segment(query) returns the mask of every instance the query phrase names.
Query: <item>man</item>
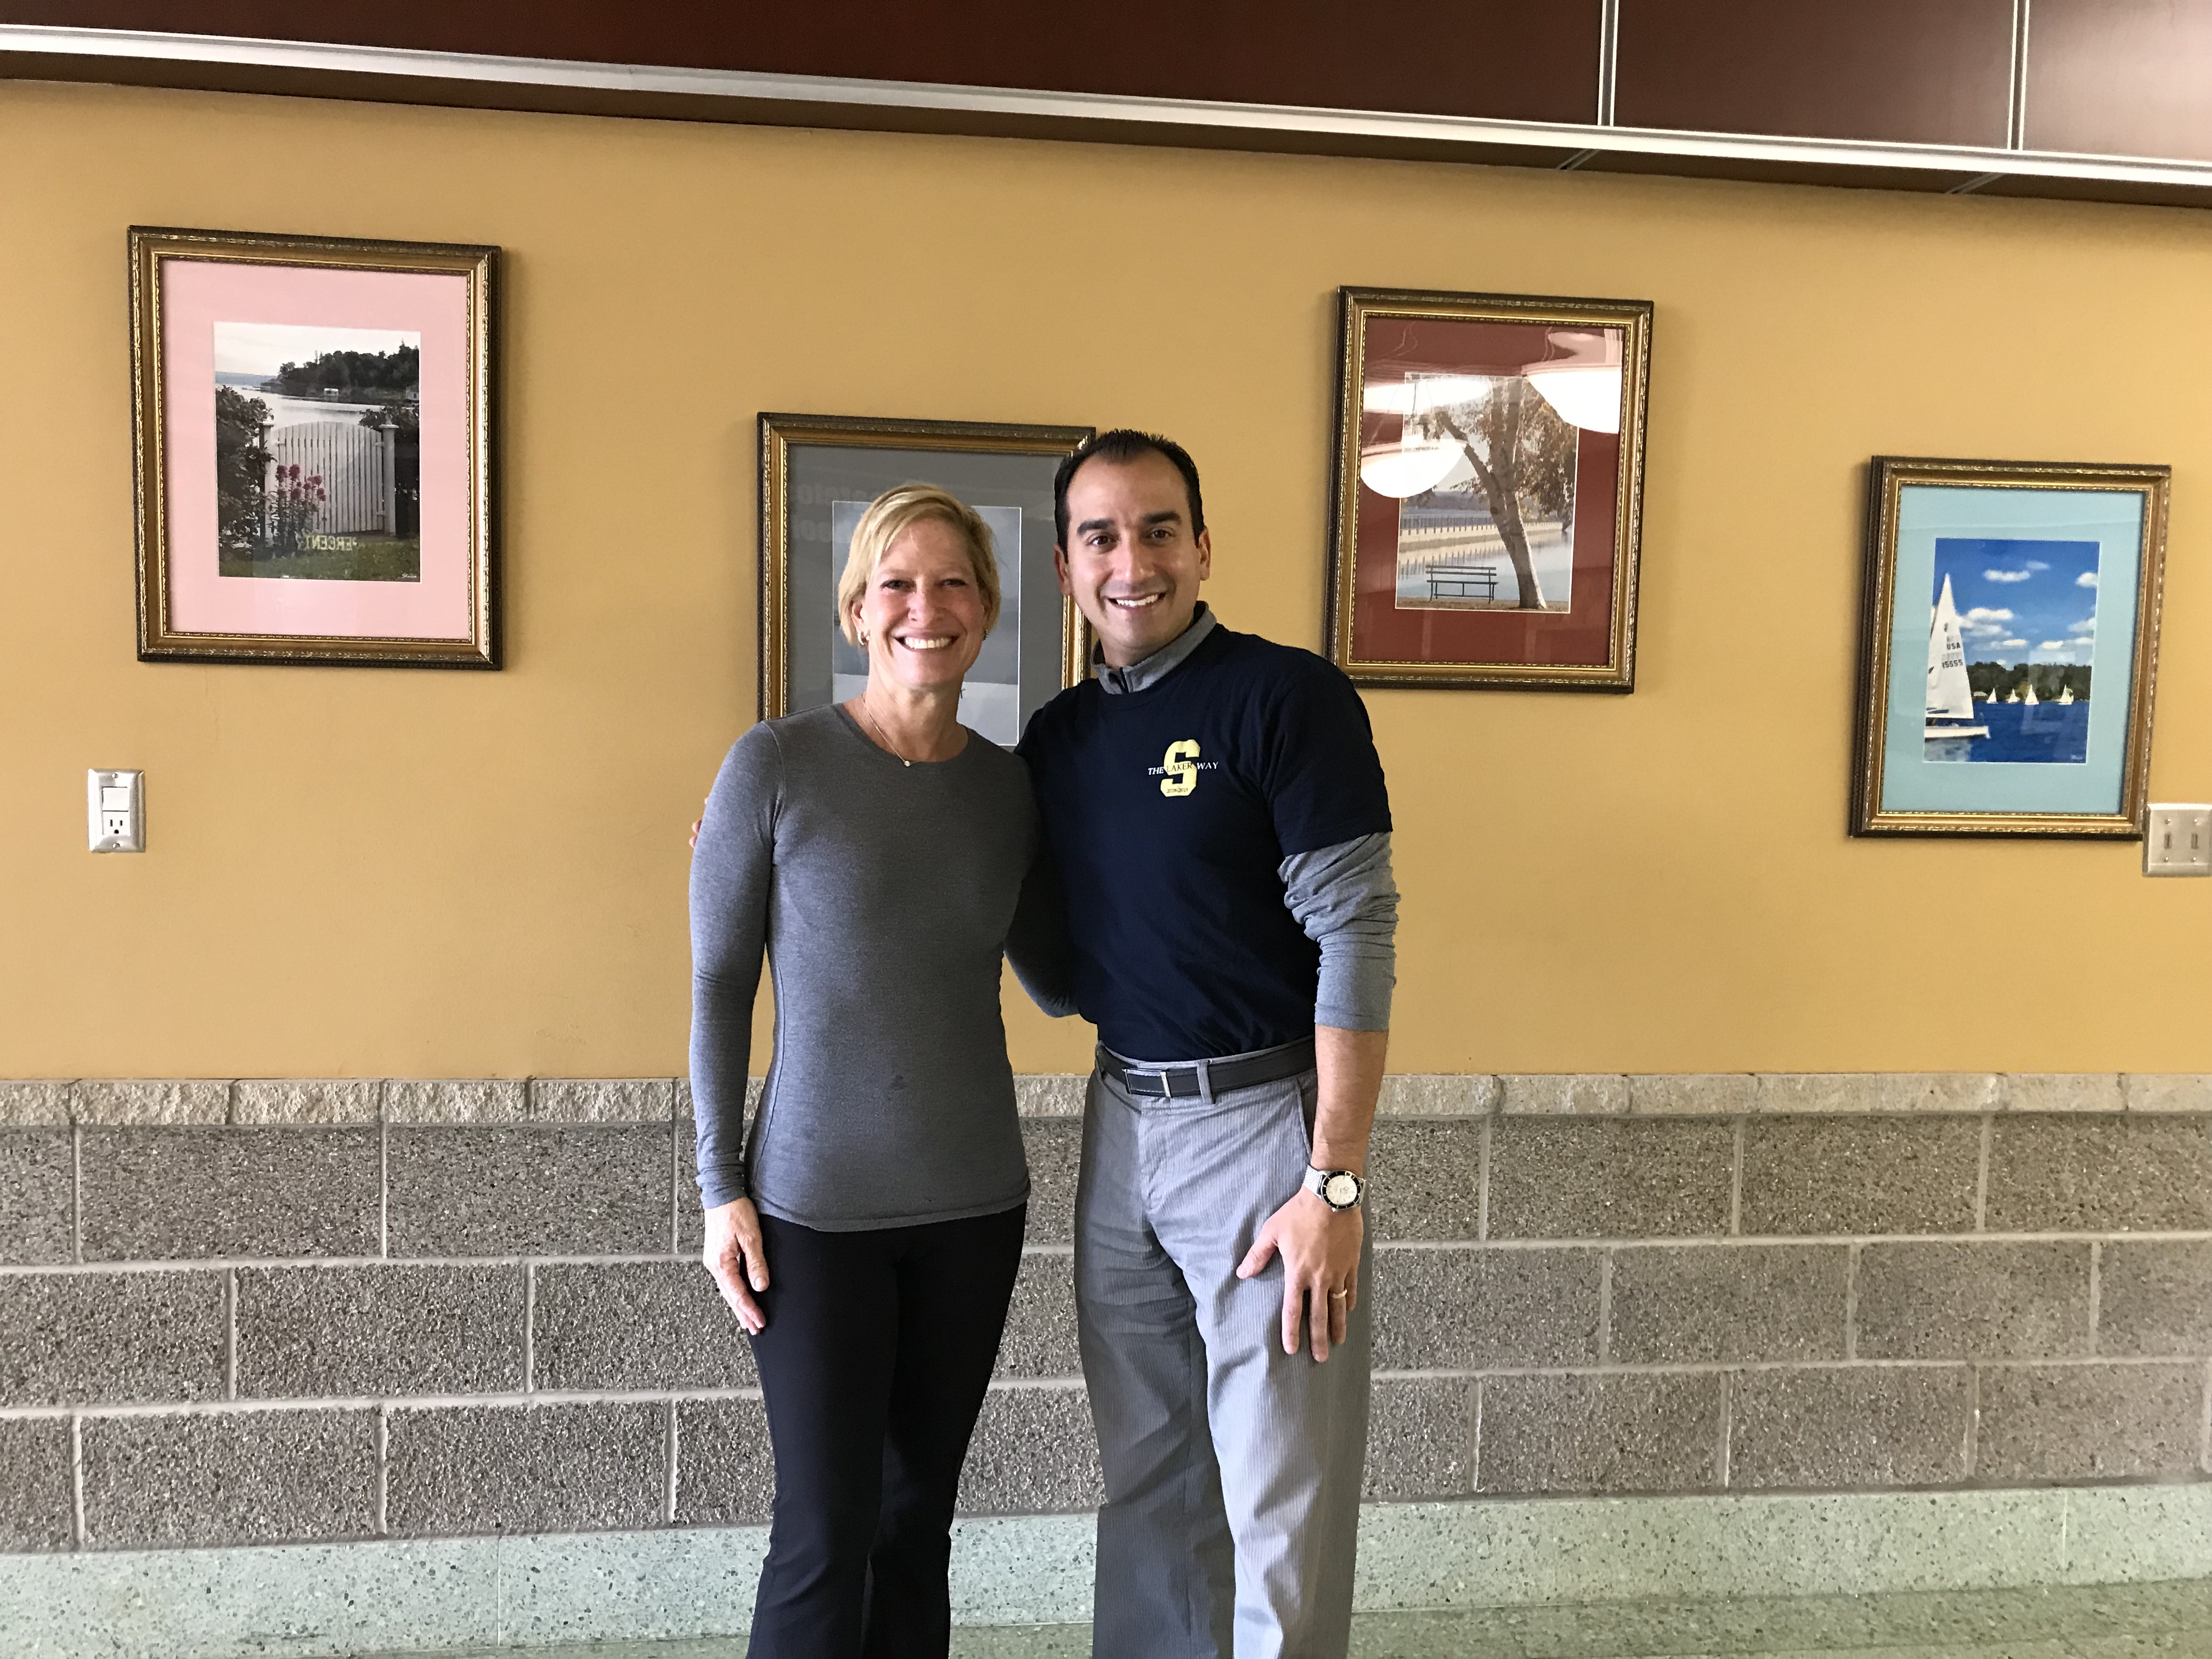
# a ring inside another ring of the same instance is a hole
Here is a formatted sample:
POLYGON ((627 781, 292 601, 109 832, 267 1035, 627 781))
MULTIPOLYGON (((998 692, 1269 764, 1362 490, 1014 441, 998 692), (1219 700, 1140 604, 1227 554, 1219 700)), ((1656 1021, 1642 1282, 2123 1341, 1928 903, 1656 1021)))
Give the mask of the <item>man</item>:
POLYGON ((1038 711, 1022 741, 1067 905, 1073 1001, 1099 1029, 1077 1203, 1075 1269, 1082 1358, 1100 1443, 1107 1497, 1099 1518, 1094 1647, 1097 1659, 1322 1659, 1346 1653, 1367 1411, 1370 1340, 1360 1185, 1386 1049, 1395 910, 1385 785, 1363 705, 1345 676, 1312 654, 1223 628, 1198 599, 1212 560, 1197 470, 1179 445, 1146 434, 1115 430, 1071 455, 1056 478, 1056 568, 1099 641, 1096 676, 1038 711))

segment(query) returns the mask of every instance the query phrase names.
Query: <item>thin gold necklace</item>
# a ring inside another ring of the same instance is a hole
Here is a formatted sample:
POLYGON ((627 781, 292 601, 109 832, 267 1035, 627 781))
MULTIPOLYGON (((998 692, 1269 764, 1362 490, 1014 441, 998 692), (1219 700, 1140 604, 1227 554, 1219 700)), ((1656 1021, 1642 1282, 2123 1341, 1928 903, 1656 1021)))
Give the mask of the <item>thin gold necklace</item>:
POLYGON ((902 765, 910 769, 914 763, 902 755, 890 740, 868 709, 864 696, 860 700, 860 712, 877 740, 885 750, 901 761, 902 765))

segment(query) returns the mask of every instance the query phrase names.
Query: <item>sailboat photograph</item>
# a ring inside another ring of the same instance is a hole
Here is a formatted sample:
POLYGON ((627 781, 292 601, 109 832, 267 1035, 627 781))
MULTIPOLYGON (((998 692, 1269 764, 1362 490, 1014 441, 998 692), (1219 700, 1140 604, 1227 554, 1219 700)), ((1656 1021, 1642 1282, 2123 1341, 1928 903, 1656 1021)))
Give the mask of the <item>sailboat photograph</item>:
POLYGON ((1936 541, 1924 724, 1927 762, 2083 764, 2087 756, 2096 630, 2097 549, 2095 544, 1938 538, 1936 541))
POLYGON ((1989 726, 1976 723, 1973 694, 1966 665, 1963 637, 1950 577, 1946 575, 1932 615, 1928 659, 1925 719, 1926 758, 1930 761, 1966 760, 1972 743, 1990 737, 1989 726))

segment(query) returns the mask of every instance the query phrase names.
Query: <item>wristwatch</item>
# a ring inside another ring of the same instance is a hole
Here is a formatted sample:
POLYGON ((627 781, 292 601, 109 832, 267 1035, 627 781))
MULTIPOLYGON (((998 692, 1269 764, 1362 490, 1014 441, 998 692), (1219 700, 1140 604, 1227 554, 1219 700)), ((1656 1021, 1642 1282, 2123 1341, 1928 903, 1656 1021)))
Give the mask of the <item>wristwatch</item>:
POLYGON ((1302 1183, 1304 1188, 1320 1197, 1334 1211, 1339 1212, 1356 1206, 1360 1203, 1364 1190, 1364 1183, 1360 1176, 1349 1170, 1324 1170, 1310 1165, 1302 1183))

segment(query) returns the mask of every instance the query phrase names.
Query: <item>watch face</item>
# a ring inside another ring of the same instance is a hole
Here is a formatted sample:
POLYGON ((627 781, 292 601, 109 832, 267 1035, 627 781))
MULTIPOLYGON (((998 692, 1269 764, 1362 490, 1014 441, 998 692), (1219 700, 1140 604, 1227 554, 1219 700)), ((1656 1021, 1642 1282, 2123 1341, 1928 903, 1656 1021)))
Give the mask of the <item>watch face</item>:
POLYGON ((1350 1206, 1359 1198, 1360 1184, 1355 1176, 1346 1172, 1338 1172, 1329 1176, 1324 1184, 1322 1196, 1334 1207, 1340 1209, 1350 1206))

